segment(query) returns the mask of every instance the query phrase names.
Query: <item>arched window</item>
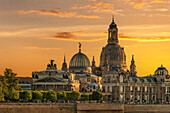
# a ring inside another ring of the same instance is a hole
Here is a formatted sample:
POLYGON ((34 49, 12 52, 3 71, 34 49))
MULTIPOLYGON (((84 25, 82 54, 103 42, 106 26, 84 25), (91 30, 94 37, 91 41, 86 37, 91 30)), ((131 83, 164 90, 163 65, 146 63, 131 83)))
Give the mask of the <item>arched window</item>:
POLYGON ((120 80, 121 84, 123 81, 123 77, 124 76, 120 75, 120 80))
POLYGON ((108 78, 108 83, 112 82, 111 81, 111 80, 110 76, 106 78, 108 78))

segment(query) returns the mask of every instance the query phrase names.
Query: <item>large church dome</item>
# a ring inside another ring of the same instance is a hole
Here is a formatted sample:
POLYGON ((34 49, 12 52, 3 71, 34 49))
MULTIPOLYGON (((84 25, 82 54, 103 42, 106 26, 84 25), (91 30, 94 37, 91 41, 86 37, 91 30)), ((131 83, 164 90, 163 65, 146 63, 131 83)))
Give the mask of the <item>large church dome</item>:
POLYGON ((114 21, 114 17, 112 21, 112 22, 109 27, 108 32, 108 44, 104 47, 103 47, 100 58, 100 65, 104 70, 104 66, 109 66, 109 69, 117 68, 121 69, 119 68, 126 70, 126 56, 124 51, 124 47, 123 49, 119 44, 118 35, 118 30, 117 26, 114 21))
POLYGON ((79 52, 72 57, 69 64, 69 68, 70 72, 81 73, 88 72, 89 74, 90 70, 90 63, 89 59, 85 54, 81 53, 81 43, 79 47, 79 52))
POLYGON ((116 44, 108 44, 104 47, 103 47, 100 58, 100 64, 101 66, 105 64, 105 63, 109 64, 113 67, 118 67, 126 65, 126 56, 124 51, 124 47, 123 49, 120 45, 116 44))

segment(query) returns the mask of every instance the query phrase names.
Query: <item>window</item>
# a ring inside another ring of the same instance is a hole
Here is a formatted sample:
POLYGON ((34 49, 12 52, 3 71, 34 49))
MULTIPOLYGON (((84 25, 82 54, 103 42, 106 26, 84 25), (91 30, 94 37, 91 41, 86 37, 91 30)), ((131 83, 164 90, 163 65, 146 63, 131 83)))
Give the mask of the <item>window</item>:
POLYGON ((123 86, 120 86, 120 92, 123 92, 123 86))
POLYGON ((140 91, 140 87, 138 85, 138 91, 140 91))
POLYGON ((148 96, 146 94, 145 99, 147 102, 148 100, 148 96))
POLYGON ((130 95, 130 99, 132 102, 133 98, 133 95, 130 95))
POLYGON ((152 87, 152 93, 155 93, 155 87, 152 87))
POLYGON ((122 95, 120 95, 120 101, 124 101, 124 96, 122 95))
POLYGON ((146 89, 148 89, 146 85, 145 88, 145 92, 149 91, 146 89))
POLYGON ((133 86, 130 86, 130 91, 133 91, 133 86))
POLYGON ((120 75, 120 82, 123 82, 123 77, 124 76, 120 75))
POLYGON ((102 86, 102 91, 105 92, 105 86, 102 86))
POLYGON ((140 96, 138 96, 138 100, 140 100, 140 96))

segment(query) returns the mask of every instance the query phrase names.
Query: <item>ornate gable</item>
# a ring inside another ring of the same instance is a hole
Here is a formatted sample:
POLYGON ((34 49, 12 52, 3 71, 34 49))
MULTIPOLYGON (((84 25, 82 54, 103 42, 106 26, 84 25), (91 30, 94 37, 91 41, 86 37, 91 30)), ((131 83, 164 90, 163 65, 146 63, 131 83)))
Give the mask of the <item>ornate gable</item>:
POLYGON ((65 82, 62 80, 51 77, 47 77, 36 81, 34 82, 65 82))

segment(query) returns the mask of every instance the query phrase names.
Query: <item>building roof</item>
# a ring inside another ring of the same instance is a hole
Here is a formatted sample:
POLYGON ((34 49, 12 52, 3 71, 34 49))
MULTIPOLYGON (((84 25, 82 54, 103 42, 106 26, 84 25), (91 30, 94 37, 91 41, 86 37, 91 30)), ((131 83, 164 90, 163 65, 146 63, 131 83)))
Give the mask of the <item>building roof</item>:
POLYGON ((130 77, 130 81, 133 82, 157 82, 157 81, 156 77, 151 77, 153 76, 149 77, 130 77))
POLYGON ((88 84, 88 87, 94 87, 92 86, 99 87, 99 85, 93 82, 93 83, 88 84))

